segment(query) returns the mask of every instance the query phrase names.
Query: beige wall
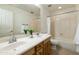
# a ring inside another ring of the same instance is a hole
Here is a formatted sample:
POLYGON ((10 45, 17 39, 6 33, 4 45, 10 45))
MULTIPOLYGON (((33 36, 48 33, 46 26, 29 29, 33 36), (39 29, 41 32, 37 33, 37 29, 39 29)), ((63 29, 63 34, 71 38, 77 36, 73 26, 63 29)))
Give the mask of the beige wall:
POLYGON ((40 30, 41 26, 40 28, 41 25, 40 20, 37 19, 35 20, 36 19, 30 21, 30 26, 33 28, 34 32, 40 32, 41 28, 40 30))
POLYGON ((53 13, 52 16, 53 19, 55 19, 55 28, 54 26, 55 30, 54 33, 55 31, 55 36, 59 36, 60 37, 61 39, 62 41, 60 44, 61 46, 67 49, 69 49, 73 51, 79 52, 79 46, 75 46, 77 45, 73 44, 73 42, 76 43, 74 41, 76 32, 77 26, 79 23, 79 11, 74 13, 70 13, 59 15, 54 16, 54 14, 58 14, 68 11, 75 10, 79 10, 79 5, 78 6, 77 4, 75 8, 71 8, 64 10, 58 11, 53 13), (61 37, 63 37, 65 38, 61 38, 61 37), (56 18, 54 18, 54 17, 55 17, 56 18), (68 44, 68 42, 69 42, 69 43, 68 44))
MULTIPOLYGON (((74 39, 74 36, 75 36, 75 32, 77 32, 75 31, 76 30, 76 26, 77 26, 77 13, 67 13, 67 14, 55 15, 55 16, 52 16, 52 18, 54 18, 55 19, 55 22, 54 23, 55 23, 55 27, 54 28, 55 28, 55 35, 56 37, 63 37, 71 41, 74 39), (55 17, 55 18, 54 17, 55 17)), ((71 8, 66 10, 58 11, 56 13, 53 14, 59 14, 66 11, 69 11, 69 10, 77 10, 75 8, 71 8)))
POLYGON ((76 20, 76 13, 71 13, 67 14, 64 14, 56 16, 55 25, 55 32, 56 36, 61 36, 65 38, 74 39, 75 31, 77 22, 76 24, 76 22, 77 18, 76 20))

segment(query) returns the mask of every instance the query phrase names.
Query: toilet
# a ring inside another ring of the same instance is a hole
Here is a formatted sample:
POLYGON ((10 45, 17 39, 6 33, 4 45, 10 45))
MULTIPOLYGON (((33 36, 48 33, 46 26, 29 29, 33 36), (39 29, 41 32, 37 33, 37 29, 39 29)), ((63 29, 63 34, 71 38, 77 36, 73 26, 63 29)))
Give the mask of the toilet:
POLYGON ((50 38, 52 39, 50 40, 52 45, 52 49, 57 50, 57 47, 60 43, 60 39, 54 39, 50 38))

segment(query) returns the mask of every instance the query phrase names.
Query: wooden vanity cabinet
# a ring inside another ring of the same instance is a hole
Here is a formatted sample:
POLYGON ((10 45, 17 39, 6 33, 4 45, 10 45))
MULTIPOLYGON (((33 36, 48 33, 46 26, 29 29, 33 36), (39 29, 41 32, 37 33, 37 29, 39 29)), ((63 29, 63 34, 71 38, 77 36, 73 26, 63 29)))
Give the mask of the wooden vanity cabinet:
POLYGON ((48 39, 44 41, 44 46, 43 51, 44 55, 50 55, 51 53, 51 44, 50 39, 49 41, 48 39))
POLYGON ((43 55, 43 42, 39 44, 35 47, 35 51, 36 55, 43 55))
POLYGON ((23 53, 22 55, 35 55, 35 48, 34 48, 30 49, 30 50, 23 53))
POLYGON ((40 43, 28 51, 23 54, 24 55, 50 55, 51 53, 51 45, 50 38, 49 38, 44 41, 40 43))
POLYGON ((37 51, 36 54, 37 55, 43 55, 43 49, 41 49, 37 51))

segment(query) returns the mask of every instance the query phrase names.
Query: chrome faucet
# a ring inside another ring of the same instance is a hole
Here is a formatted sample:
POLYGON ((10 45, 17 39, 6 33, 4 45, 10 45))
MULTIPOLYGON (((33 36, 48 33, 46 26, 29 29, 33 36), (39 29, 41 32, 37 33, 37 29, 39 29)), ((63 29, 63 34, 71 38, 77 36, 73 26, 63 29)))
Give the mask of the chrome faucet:
POLYGON ((13 31, 11 31, 12 35, 10 39, 9 38, 9 43, 12 43, 17 41, 13 31))

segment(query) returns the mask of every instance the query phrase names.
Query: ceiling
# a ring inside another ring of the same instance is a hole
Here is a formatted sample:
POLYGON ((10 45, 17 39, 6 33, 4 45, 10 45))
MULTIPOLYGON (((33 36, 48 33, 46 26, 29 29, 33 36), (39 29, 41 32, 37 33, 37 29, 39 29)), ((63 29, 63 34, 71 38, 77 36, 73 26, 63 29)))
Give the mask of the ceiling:
POLYGON ((66 9, 70 8, 75 7, 75 4, 43 4, 44 7, 50 12, 54 12, 59 10, 66 9), (58 9, 58 7, 63 7, 60 9, 58 9), (48 6, 49 6, 49 7, 48 8, 48 6))
MULTIPOLYGON (((38 7, 33 4, 11 4, 11 5, 24 10, 38 17, 40 16, 40 8, 38 7)), ((75 7, 75 4, 42 4, 43 7, 47 9, 45 10, 47 10, 51 13, 59 10, 66 9, 70 8, 75 7), (58 9, 58 7, 62 7, 62 9, 58 9), (48 8, 48 6, 49 6, 49 7, 48 8)))
POLYGON ((36 16, 39 16, 40 14, 40 9, 36 6, 32 4, 12 4, 10 5, 24 10, 36 16))

